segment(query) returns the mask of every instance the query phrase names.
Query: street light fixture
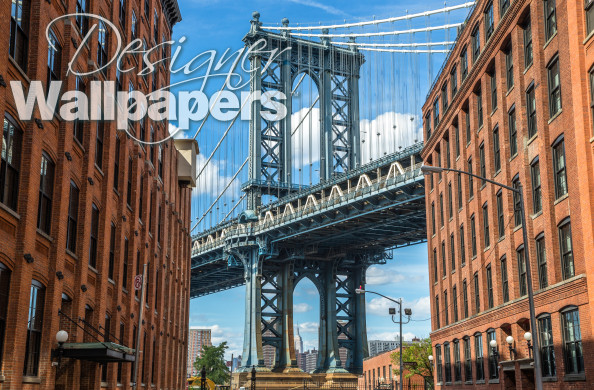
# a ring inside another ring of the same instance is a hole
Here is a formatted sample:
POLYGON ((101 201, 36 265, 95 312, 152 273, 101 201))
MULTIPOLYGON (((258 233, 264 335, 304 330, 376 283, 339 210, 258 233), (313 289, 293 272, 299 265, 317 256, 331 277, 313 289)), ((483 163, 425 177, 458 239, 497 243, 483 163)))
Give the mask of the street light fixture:
MULTIPOLYGON (((403 359, 402 355, 403 349, 403 342, 402 327, 403 323, 402 318, 402 297, 397 300, 390 298, 384 295, 373 291, 365 290, 361 287, 355 290, 355 294, 360 294, 369 293, 377 295, 389 300, 399 305, 399 313, 400 317, 399 321, 394 321, 395 308, 389 308, 389 314, 392 315, 392 320, 394 323, 398 323, 400 328, 399 333, 400 354, 399 359, 399 389, 402 390, 403 382, 402 384, 403 376, 403 359)), ((409 317, 406 323, 410 322, 410 316, 412 315, 412 311, 409 307, 404 309, 405 314, 409 317)))
POLYGON ((498 359, 499 355, 497 349, 497 341, 493 339, 489 343, 489 345, 492 349, 492 353, 494 361, 493 362, 493 369, 496 370, 497 370, 498 364, 498 359))
POLYGON ((513 347, 514 339, 512 335, 506 337, 506 342, 508 343, 508 347, 510 352, 510 360, 514 360, 513 358, 516 353, 515 349, 513 347))
MULTIPOLYGON (((533 346, 531 344, 532 339, 532 335, 530 332, 526 332, 524 335, 524 339, 526 340, 529 351, 529 358, 532 353, 533 346)), ((536 353, 535 355, 535 357, 540 354, 536 353)), ((535 339, 535 343, 536 345, 536 341, 535 339)))
MULTIPOLYGON (((511 191, 519 196, 519 211, 521 216, 523 236, 524 255, 524 259, 526 266, 526 274, 530 321, 530 327, 532 331, 536 331, 536 320, 531 270, 529 259, 529 248, 527 234, 527 229, 523 191, 523 185, 518 181, 517 187, 512 187, 466 171, 448 168, 437 167, 428 165, 422 165, 420 169, 424 175, 429 175, 433 173, 452 172, 463 174, 473 177, 511 191)), ((534 373, 536 390, 542 390, 542 370, 540 353, 538 353, 539 347, 537 337, 533 341, 533 349, 538 352, 534 354, 534 373)), ((531 342, 527 339, 528 343, 531 342)))

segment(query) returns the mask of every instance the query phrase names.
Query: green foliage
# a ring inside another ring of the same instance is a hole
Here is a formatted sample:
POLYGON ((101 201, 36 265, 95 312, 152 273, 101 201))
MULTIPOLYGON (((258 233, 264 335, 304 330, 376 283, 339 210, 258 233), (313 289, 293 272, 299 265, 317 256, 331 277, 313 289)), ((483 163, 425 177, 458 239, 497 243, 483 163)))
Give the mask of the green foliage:
MULTIPOLYGON (((225 351, 228 347, 227 342, 223 342, 218 346, 203 346, 201 353, 196 359, 194 366, 200 374, 202 367, 205 367, 206 373, 206 377, 211 380, 216 384, 220 384, 221 385, 229 383, 230 374, 225 362, 224 355, 225 351)), ((198 377, 200 377, 199 373, 198 377)))
MULTIPOLYGON (((425 378, 429 383, 433 383, 433 368, 427 356, 432 355, 432 348, 431 341, 428 337, 420 342, 416 342, 404 347, 403 354, 404 377, 409 378, 415 375, 419 375, 425 378)), ((400 352, 399 349, 391 354, 392 367, 394 367, 394 372, 397 376, 400 374, 399 367, 400 352)))

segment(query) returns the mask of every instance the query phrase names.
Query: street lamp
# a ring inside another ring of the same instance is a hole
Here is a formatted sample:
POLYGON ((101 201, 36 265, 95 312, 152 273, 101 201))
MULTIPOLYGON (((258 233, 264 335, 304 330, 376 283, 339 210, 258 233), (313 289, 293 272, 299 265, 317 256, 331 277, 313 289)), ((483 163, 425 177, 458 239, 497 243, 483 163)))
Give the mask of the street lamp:
MULTIPOLYGON (((402 354, 403 350, 402 319, 402 298, 395 300, 384 295, 373 291, 365 290, 361 288, 355 289, 356 294, 371 293, 380 296, 393 302, 399 305, 399 314, 400 318, 398 322, 394 320, 395 310, 392 308, 389 309, 392 316, 392 321, 399 324, 400 329, 399 334, 400 341, 399 342, 400 346, 399 367, 399 389, 402 390, 403 368, 403 361, 402 354)), ((405 314, 409 317, 406 323, 410 322, 410 316, 412 315, 412 311, 409 307, 404 309, 405 314)))
MULTIPOLYGON (((531 344, 532 336, 533 335, 529 332, 526 332, 524 335, 524 339, 526 340, 529 351, 529 358, 530 356, 533 348, 531 344)), ((536 353, 534 355, 535 357, 540 354, 536 353)), ((535 339, 535 343, 536 345, 536 341, 535 339)))
MULTIPOLYGON (((421 171, 425 176, 433 173, 450 172, 454 172, 467 175, 506 189, 518 195, 520 203, 519 205, 522 224, 524 251, 524 259, 526 266, 526 272, 530 321, 530 326, 531 330, 536 331, 536 321, 532 281, 531 269, 529 261, 529 248, 527 234, 527 227, 525 213, 523 190, 522 184, 518 181, 517 188, 508 186, 498 182, 461 170, 424 165, 421 165, 421 171)), ((542 370, 538 341, 536 337, 533 342, 534 350, 538 352, 534 354, 534 373, 536 390, 542 390, 542 370)))
POLYGON ((499 355, 497 349, 497 341, 494 339, 489 342, 489 346, 490 346, 492 350, 493 362, 493 372, 496 372, 498 364, 498 359, 499 355))
POLYGON ((513 358, 516 353, 516 352, 512 345, 513 345, 514 339, 512 335, 506 337, 506 342, 508 343, 508 347, 510 352, 510 360, 514 360, 513 358))

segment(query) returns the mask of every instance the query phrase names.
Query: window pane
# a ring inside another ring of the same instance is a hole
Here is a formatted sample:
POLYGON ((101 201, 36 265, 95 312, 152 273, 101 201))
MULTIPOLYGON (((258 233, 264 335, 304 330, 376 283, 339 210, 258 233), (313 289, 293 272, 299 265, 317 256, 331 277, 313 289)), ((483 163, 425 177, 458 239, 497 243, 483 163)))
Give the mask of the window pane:
POLYGON ((11 209, 16 211, 17 207, 19 180, 19 176, 22 136, 22 132, 9 118, 5 116, 3 125, 1 157, 0 162, 0 201, 11 209))
POLYGON ((25 352, 25 361, 23 375, 28 376, 38 376, 42 328, 43 322, 44 295, 45 289, 40 283, 35 280, 33 280, 30 291, 30 297, 29 312, 27 330, 27 336, 25 352))
POLYGON ((551 317, 547 315, 538 319, 539 336, 539 340, 541 352, 542 376, 545 377, 552 377, 556 375, 555 356, 554 349, 553 336, 551 322, 551 317))
POLYGON ((565 370, 566 374, 576 374, 584 372, 584 363, 582 347, 579 313, 577 309, 562 313, 564 344, 565 370))

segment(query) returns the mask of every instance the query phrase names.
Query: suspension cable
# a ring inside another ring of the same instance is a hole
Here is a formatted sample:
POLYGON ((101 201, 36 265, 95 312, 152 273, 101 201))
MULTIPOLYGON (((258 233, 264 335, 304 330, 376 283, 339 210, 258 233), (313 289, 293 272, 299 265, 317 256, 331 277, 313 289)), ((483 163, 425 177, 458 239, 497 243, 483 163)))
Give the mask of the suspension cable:
POLYGON ((446 46, 451 45, 456 43, 452 41, 437 42, 419 43, 374 43, 352 42, 348 42, 332 41, 332 44, 336 45, 345 46, 362 46, 385 47, 418 47, 441 46, 446 46))
POLYGON ((332 34, 310 33, 291 33, 292 36, 310 37, 327 38, 337 37, 341 38, 360 37, 388 36, 392 35, 413 34, 411 33, 430 31, 445 30, 458 27, 464 23, 454 23, 452 24, 448 24, 437 26, 426 27, 406 30, 388 31, 369 33, 341 34, 332 34))

